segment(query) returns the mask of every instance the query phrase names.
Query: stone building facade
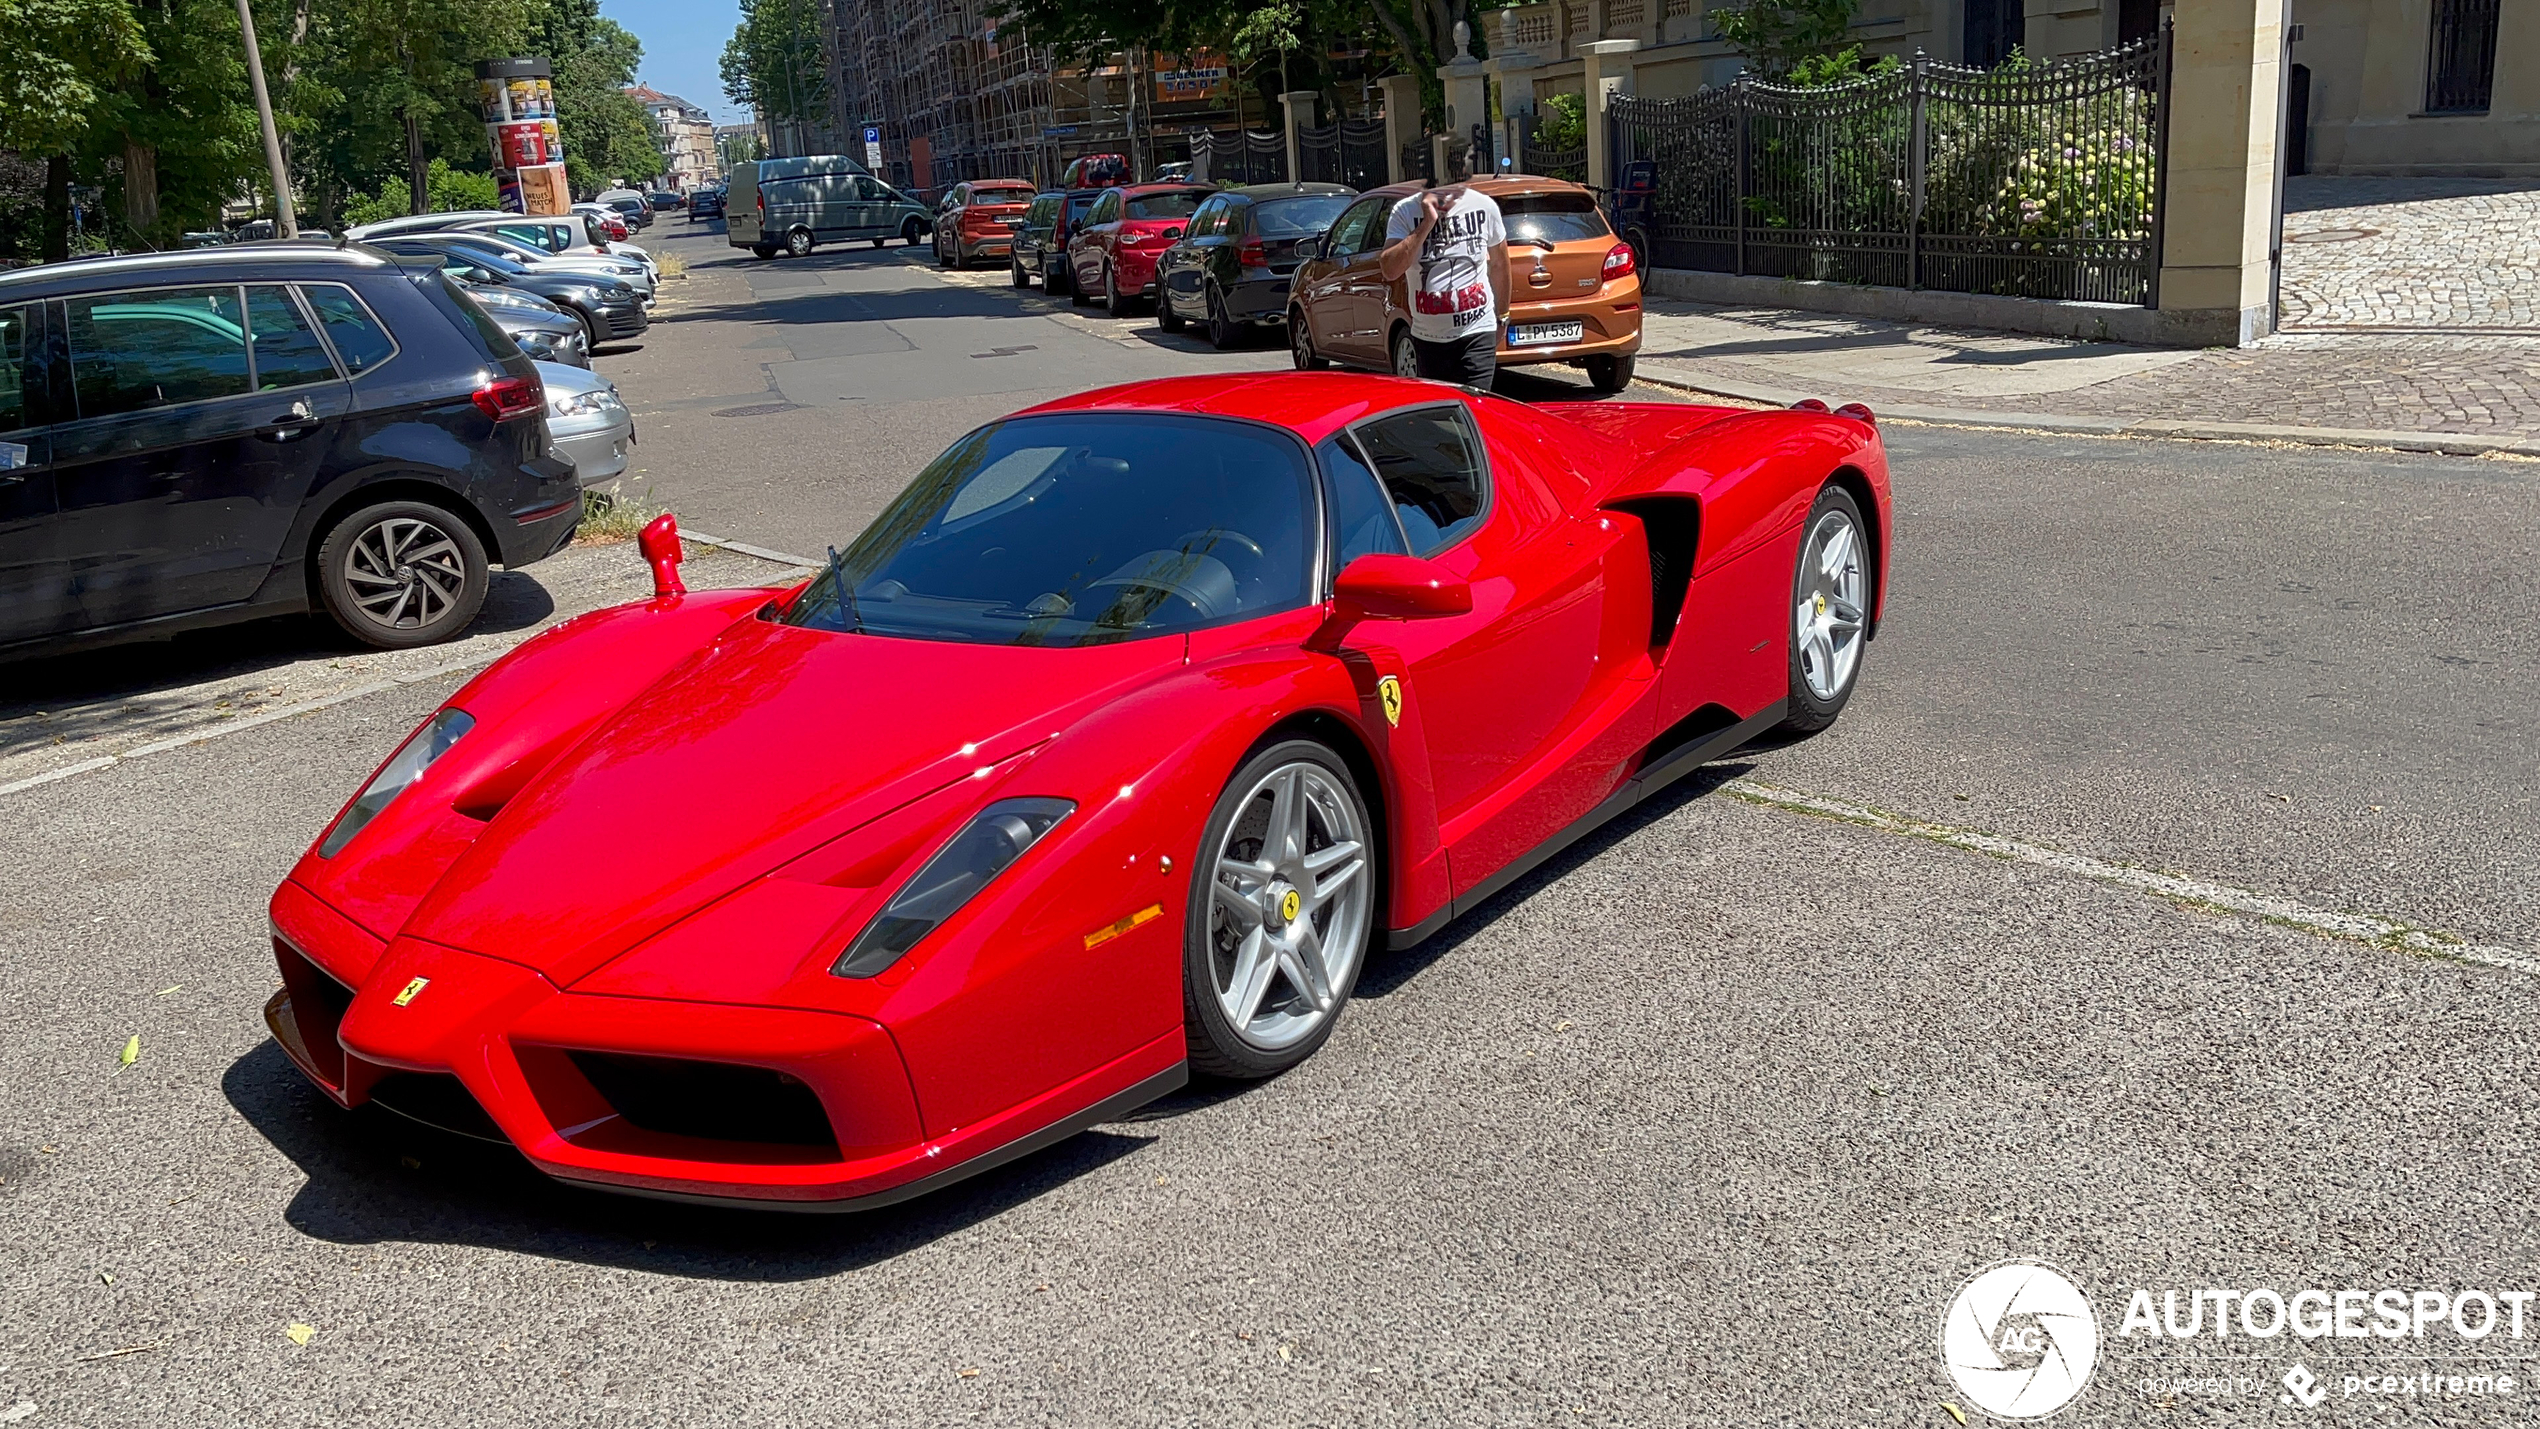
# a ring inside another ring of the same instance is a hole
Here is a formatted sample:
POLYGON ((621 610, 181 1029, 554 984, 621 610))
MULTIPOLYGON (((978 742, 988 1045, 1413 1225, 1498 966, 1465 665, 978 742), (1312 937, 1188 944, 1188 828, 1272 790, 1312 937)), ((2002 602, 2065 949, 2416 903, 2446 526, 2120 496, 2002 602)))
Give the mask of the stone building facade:
POLYGON ((681 192, 716 183, 720 176, 714 124, 708 112, 677 96, 664 93, 642 84, 625 91, 643 106, 651 120, 666 168, 659 181, 661 187, 681 192))

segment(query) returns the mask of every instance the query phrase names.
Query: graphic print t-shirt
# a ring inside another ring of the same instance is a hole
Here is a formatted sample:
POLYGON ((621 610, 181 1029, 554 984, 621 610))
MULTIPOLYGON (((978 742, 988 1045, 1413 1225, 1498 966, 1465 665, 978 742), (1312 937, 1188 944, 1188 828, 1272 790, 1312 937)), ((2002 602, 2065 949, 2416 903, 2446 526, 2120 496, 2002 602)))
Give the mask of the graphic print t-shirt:
MULTIPOLYGON (((1501 213, 1493 199, 1466 187, 1451 209, 1432 228, 1410 273, 1411 334, 1419 340, 1448 342, 1492 331, 1496 321, 1487 268, 1490 249, 1507 241, 1501 213)), ((1415 194, 1395 204, 1386 227, 1388 244, 1408 237, 1419 224, 1423 197, 1415 194)))

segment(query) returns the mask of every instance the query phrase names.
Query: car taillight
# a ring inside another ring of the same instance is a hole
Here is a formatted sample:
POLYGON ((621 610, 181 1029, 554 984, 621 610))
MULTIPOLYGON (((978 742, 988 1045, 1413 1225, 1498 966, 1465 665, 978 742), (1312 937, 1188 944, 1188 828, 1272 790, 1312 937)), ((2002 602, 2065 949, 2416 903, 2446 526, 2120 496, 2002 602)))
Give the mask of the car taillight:
POLYGON ((1631 275, 1637 270, 1632 250, 1626 245, 1617 245, 1608 252, 1603 261, 1602 276, 1607 281, 1631 275))
POLYGON ((1240 246, 1238 253, 1239 265, 1245 267, 1268 267, 1268 260, 1261 240, 1256 237, 1247 237, 1240 246))
POLYGON ((472 401, 490 420, 499 423, 540 412, 544 404, 543 386, 539 378, 534 376, 509 376, 494 379, 471 394, 472 401))

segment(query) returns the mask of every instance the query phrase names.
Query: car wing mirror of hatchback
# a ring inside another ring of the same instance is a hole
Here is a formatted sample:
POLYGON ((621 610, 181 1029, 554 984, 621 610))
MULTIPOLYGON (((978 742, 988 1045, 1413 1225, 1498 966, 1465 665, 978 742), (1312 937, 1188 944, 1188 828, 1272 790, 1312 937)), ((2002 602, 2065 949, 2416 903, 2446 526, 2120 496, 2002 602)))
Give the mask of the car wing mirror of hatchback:
POLYGON ((1351 562, 1334 581, 1334 597, 1338 621, 1349 624, 1366 618, 1417 619, 1466 614, 1473 608, 1470 585, 1461 577, 1433 561, 1402 555, 1370 554, 1351 562))
POLYGON ((1174 241, 1183 237, 1185 230, 1181 227, 1174 227, 1165 230, 1161 236, 1164 241, 1174 241))

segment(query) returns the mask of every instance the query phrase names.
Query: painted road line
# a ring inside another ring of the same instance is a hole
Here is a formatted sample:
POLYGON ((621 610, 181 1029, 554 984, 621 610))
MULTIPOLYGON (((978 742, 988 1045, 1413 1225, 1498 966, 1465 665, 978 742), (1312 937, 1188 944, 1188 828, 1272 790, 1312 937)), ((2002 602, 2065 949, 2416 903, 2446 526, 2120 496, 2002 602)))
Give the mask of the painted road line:
POLYGON ((1867 806, 1736 778, 1722 786, 1726 792, 1750 802, 1826 817, 2019 862, 2044 867, 2158 896, 2264 919, 2323 935, 2540 975, 2540 957, 2518 949, 2472 943, 2454 935, 2371 914, 2328 911, 2288 898, 2212 881, 2156 871, 2062 851, 1992 833, 1922 820, 1867 806))

